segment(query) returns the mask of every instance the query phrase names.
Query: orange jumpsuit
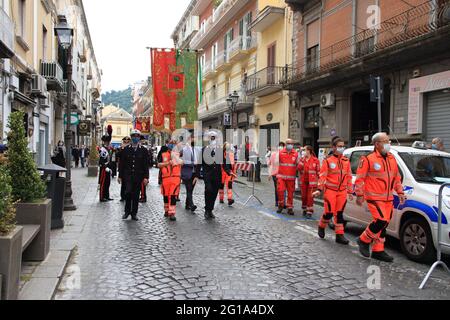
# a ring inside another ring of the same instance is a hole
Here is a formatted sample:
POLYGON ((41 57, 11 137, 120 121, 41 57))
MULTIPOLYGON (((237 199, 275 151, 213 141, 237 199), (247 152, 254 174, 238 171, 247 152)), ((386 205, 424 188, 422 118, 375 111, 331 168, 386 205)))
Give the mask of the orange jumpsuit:
MULTIPOLYGON (((219 190, 220 201, 222 202, 224 201, 225 193, 225 187, 227 187, 227 191, 228 201, 229 201, 233 200, 233 192, 232 190, 233 186, 234 176, 230 175, 228 175, 222 166, 222 180, 221 187, 219 190)), ((228 158, 226 153, 225 151, 224 158, 231 164, 232 172, 236 174, 235 161, 233 152, 228 152, 228 158)))
POLYGON ((390 153, 385 157, 376 151, 361 159, 357 174, 357 179, 355 185, 357 196, 364 197, 368 204, 368 207, 373 217, 373 221, 360 237, 361 241, 367 244, 373 244, 372 249, 373 252, 383 252, 385 248, 385 244, 386 230, 392 218, 394 207, 393 203, 394 199, 393 190, 399 195, 404 195, 403 188, 397 162, 394 156, 390 153))
POLYGON ((319 225, 320 228, 325 229, 334 216, 335 230, 336 235, 345 235, 344 224, 344 218, 343 214, 347 203, 347 195, 353 193, 352 174, 350 160, 344 156, 331 155, 323 162, 320 174, 319 185, 319 189, 324 192, 324 212, 319 225))
POLYGON ((293 201, 295 189, 295 183, 297 176, 297 169, 299 162, 299 157, 298 152, 294 150, 290 152, 285 148, 284 150, 280 151, 279 156, 279 168, 277 176, 277 182, 279 205, 280 208, 284 207, 285 192, 287 192, 287 201, 286 205, 288 209, 294 209, 294 203, 293 201))
POLYGON ((302 199, 302 207, 303 211, 313 215, 314 211, 314 204, 313 193, 317 190, 320 171, 320 161, 312 155, 308 161, 306 158, 301 159, 298 168, 300 175, 300 180, 302 199))
MULTIPOLYGON (((175 217, 176 211, 177 196, 179 193, 181 182, 181 165, 170 165, 165 167, 161 168, 162 182, 161 188, 161 192, 164 198, 164 207, 166 215, 170 217, 175 217)), ((162 154, 162 162, 167 162, 171 161, 173 152, 169 151, 162 154)))

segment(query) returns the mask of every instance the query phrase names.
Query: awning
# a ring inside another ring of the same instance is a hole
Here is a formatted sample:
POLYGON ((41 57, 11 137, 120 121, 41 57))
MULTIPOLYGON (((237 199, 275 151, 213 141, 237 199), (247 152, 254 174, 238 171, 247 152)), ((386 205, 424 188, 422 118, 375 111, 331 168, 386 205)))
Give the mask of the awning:
POLYGON ((17 101, 27 106, 34 107, 36 106, 37 102, 19 91, 15 90, 13 92, 14 101, 17 101))

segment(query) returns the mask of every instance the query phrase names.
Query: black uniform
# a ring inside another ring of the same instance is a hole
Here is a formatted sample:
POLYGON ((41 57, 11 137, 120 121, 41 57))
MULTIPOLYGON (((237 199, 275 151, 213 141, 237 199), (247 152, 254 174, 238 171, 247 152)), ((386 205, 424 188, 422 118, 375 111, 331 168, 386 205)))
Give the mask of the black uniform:
POLYGON ((110 163, 110 157, 109 152, 106 147, 102 147, 100 151, 99 163, 100 171, 99 177, 100 193, 100 201, 104 202, 110 200, 110 194, 109 190, 111 181, 111 171, 109 167, 110 163))
POLYGON ((121 153, 120 158, 119 175, 125 187, 126 202, 125 209, 125 215, 127 218, 130 214, 134 219, 137 216, 139 203, 139 196, 142 183, 144 179, 149 179, 149 159, 148 152, 144 147, 140 146, 134 147, 130 145, 125 148, 121 153))
MULTIPOLYGON (((123 182, 121 185, 121 190, 120 194, 121 198, 121 201, 125 201, 126 196, 125 191, 125 186, 123 182)), ((121 148, 117 150, 116 155, 116 159, 120 167, 120 164, 121 158, 120 158, 122 153, 124 149, 122 146, 121 148)))
POLYGON ((212 212, 214 209, 215 204, 222 182, 222 167, 226 173, 230 175, 232 169, 230 164, 224 162, 223 149, 219 147, 214 147, 208 146, 203 149, 202 164, 196 170, 196 174, 199 175, 201 169, 203 170, 203 174, 205 185, 205 215, 213 218, 212 212))

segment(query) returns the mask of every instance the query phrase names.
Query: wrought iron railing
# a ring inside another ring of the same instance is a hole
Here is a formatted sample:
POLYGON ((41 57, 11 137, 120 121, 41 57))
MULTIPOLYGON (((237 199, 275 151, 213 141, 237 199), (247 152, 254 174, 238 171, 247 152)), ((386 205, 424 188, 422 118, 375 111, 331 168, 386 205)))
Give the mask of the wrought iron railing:
POLYGON ((246 90, 247 94, 255 92, 265 87, 270 86, 281 86, 288 81, 289 67, 278 67, 272 66, 274 67, 268 67, 257 72, 247 77, 246 82, 246 90))
POLYGON ((240 36, 235 39, 231 42, 230 49, 229 48, 230 55, 232 55, 238 51, 246 51, 257 47, 257 38, 254 34, 250 36, 240 36))
POLYGON ((227 50, 219 53, 215 58, 215 68, 217 68, 229 62, 229 51, 227 50))
POLYGON ((318 58, 306 57, 293 68, 289 70, 288 83, 294 83, 300 81, 304 78, 311 75, 326 72, 341 65, 349 63, 362 57, 381 52, 396 45, 402 44, 406 42, 430 33, 442 28, 450 25, 450 1, 447 0, 437 5, 434 0, 430 0, 422 4, 407 10, 402 13, 384 21, 373 28, 365 30, 351 37, 336 43, 331 46, 319 51, 318 58))

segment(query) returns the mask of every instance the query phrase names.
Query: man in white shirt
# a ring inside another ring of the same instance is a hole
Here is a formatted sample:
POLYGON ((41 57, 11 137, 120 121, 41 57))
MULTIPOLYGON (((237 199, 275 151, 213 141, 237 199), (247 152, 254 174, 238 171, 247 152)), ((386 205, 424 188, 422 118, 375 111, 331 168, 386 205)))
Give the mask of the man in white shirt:
POLYGON ((186 210, 190 211, 193 213, 197 210, 197 206, 194 203, 193 199, 193 195, 194 189, 198 179, 195 173, 196 155, 194 147, 194 143, 190 138, 183 148, 181 152, 181 157, 183 161, 183 164, 181 172, 181 177, 185 186, 186 190, 186 210))

